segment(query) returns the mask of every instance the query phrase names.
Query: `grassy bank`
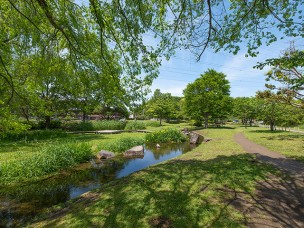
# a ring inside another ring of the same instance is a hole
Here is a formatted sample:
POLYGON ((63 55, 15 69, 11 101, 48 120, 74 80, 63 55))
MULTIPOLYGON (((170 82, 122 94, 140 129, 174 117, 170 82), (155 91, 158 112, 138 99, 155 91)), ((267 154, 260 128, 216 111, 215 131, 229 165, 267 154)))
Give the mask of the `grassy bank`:
POLYGON ((270 132, 272 131, 262 128, 249 128, 244 131, 245 134, 248 139, 269 149, 280 153, 288 157, 296 159, 304 162, 304 134, 300 134, 292 132, 280 131, 276 131, 270 132))
POLYGON ((54 216, 46 215, 46 219, 32 225, 34 227, 48 226, 53 227, 77 227, 81 226, 116 227, 205 227, 209 226, 216 227, 243 227, 245 222, 243 215, 232 206, 237 194, 244 193, 243 197, 254 193, 256 181, 266 179, 270 173, 276 173, 272 167, 256 162, 253 157, 245 153, 241 147, 233 141, 233 135, 237 132, 233 129, 209 129, 200 132, 213 140, 205 144, 202 144, 194 150, 175 159, 151 167, 133 174, 127 177, 105 184, 100 190, 86 194, 82 197, 68 203, 61 209, 53 211, 54 216))

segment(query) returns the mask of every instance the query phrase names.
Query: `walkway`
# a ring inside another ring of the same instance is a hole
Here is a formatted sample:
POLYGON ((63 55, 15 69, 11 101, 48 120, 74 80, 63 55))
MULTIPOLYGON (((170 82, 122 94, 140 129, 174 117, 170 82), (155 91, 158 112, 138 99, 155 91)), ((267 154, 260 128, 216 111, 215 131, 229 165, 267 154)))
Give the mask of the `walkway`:
POLYGON ((249 153, 255 154, 258 161, 269 163, 275 166, 282 171, 282 176, 270 175, 268 180, 261 181, 257 181, 257 192, 253 195, 244 194, 244 198, 240 195, 234 205, 237 209, 241 211, 246 218, 248 227, 304 227, 304 165, 301 163, 291 159, 286 158, 285 156, 249 141, 242 133, 235 134, 235 141, 239 144, 249 153))

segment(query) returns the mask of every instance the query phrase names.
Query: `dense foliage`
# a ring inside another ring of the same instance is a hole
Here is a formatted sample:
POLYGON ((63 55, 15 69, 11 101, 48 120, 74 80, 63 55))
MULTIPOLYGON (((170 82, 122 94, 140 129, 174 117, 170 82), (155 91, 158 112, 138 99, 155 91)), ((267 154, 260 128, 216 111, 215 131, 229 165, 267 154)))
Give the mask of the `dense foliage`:
POLYGON ((210 115, 214 119, 221 119, 228 115, 231 109, 230 86, 229 81, 227 80, 225 75, 214 70, 209 69, 208 71, 201 75, 201 77, 197 79, 192 83, 189 83, 184 91, 184 96, 185 100, 184 107, 187 114, 198 122, 202 121, 203 117, 205 122, 205 127, 208 128, 208 123, 210 115))

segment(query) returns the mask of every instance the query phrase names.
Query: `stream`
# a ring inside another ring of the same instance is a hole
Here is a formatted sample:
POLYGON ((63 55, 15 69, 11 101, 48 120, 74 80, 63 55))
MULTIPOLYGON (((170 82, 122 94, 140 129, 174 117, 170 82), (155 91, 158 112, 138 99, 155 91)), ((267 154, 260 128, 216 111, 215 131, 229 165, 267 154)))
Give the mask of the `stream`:
POLYGON ((125 158, 118 156, 112 159, 102 162, 94 161, 82 164, 72 169, 46 179, 32 183, 28 183, 25 185, 1 188, 0 191, 0 227, 11 227, 23 225, 30 221, 45 209, 72 199, 77 197, 86 192, 100 187, 104 184, 116 179, 124 177, 132 173, 147 167, 178 156, 191 150, 194 146, 188 143, 181 144, 162 144, 160 148, 156 148, 155 144, 151 145, 145 145, 144 156, 135 158, 125 158))

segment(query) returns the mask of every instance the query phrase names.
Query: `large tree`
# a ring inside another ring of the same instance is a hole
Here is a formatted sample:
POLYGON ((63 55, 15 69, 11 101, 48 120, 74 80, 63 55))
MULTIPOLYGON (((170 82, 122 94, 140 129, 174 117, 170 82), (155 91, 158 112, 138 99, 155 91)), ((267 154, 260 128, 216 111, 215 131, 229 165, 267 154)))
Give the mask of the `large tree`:
POLYGON ((162 122, 162 119, 165 119, 176 118, 178 114, 177 115, 178 107, 178 103, 179 99, 175 97, 174 97, 169 93, 163 93, 158 89, 156 89, 153 95, 146 105, 147 109, 147 113, 160 120, 160 126, 162 122))
POLYGON ((208 127, 209 116, 217 118, 225 116, 229 111, 231 107, 230 89, 230 85, 228 80, 226 79, 226 75, 210 69, 193 82, 194 83, 189 83, 183 93, 184 93, 185 102, 184 107, 186 111, 189 116, 197 121, 204 119, 205 124, 205 128, 209 128, 208 127))

